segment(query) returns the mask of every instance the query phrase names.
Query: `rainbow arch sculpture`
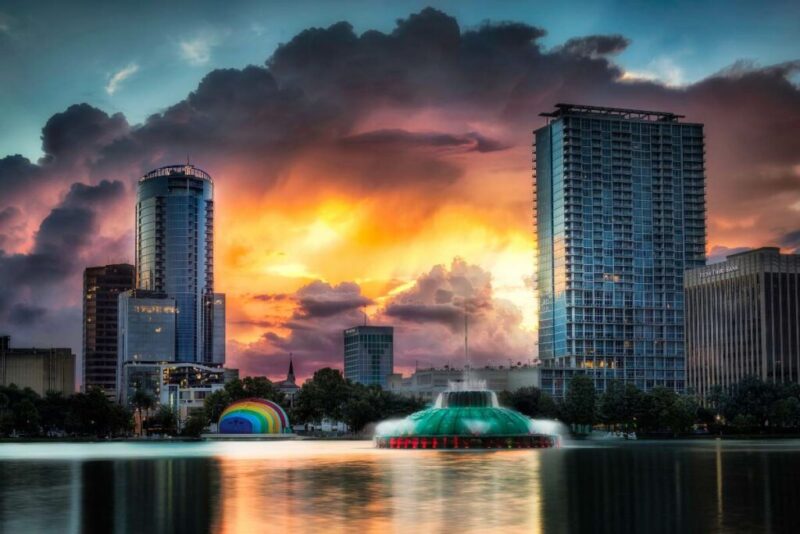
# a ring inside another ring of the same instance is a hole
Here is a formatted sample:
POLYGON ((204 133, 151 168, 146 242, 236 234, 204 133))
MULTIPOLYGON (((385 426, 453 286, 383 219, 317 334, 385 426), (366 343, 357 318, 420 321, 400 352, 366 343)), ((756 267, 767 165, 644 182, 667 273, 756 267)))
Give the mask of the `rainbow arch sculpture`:
POLYGON ((220 416, 218 428, 220 434, 274 434, 287 433, 291 431, 288 417, 285 411, 277 404, 268 400, 257 398, 250 398, 234 402, 225 409, 220 416))

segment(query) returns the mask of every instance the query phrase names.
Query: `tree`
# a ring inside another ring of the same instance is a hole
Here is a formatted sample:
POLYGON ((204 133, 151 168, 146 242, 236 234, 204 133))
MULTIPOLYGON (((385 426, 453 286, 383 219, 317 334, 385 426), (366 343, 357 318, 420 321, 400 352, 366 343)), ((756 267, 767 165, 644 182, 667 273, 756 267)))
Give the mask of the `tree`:
POLYGON ((40 415, 35 405, 31 400, 26 398, 19 402, 14 411, 14 425, 15 429, 27 435, 35 435, 39 433, 40 429, 40 415))
POLYGON ((513 392, 501 392, 499 401, 503 405, 508 406, 531 418, 555 418, 557 415, 557 407, 552 398, 540 389, 535 387, 522 387, 513 392))
POLYGON ((633 418, 632 408, 628 406, 626 396, 626 385, 622 382, 618 380, 608 382, 605 392, 600 396, 599 407, 600 416, 605 423, 609 425, 628 425, 633 418))
POLYGON ((725 417, 731 421, 738 415, 751 416, 755 422, 754 426, 767 427, 769 420, 771 406, 779 397, 779 388, 773 384, 767 383, 758 378, 750 377, 743 380, 733 388, 733 391, 725 405, 725 417))
POLYGON ((341 421, 343 417, 343 407, 351 395, 352 385, 345 380, 340 371, 330 368, 324 368, 315 372, 312 378, 304 383, 296 396, 293 416, 300 422, 319 422, 325 417, 335 421, 341 421))
POLYGON ((64 397, 61 392, 48 391, 38 404, 38 408, 41 418, 41 424, 45 433, 63 431, 66 427, 66 414, 68 413, 71 397, 64 397))
POLYGON ((132 427, 132 420, 131 413, 124 407, 110 401, 100 389, 92 388, 86 393, 79 393, 71 397, 65 425, 67 431, 81 435, 93 435, 99 437, 106 437, 112 435, 127 434, 132 427))
POLYGON ((175 435, 177 432, 177 417, 171 408, 166 405, 161 405, 154 415, 148 418, 146 425, 149 432, 167 435, 175 435))
POLYGON ((207 420, 214 423, 217 423, 222 413, 231 402, 229 393, 224 389, 220 389, 207 396, 204 401, 204 409, 207 420))
POLYGON ((193 414, 188 418, 181 432, 181 435, 189 437, 198 437, 201 435, 208 425, 208 420, 204 412, 193 414))
POLYGON ((800 427, 800 401, 797 397, 791 396, 790 397, 777 400, 772 404, 770 412, 770 419, 774 425, 780 428, 796 428, 800 427))
POLYGON ((596 417, 596 393, 593 381, 590 377, 583 375, 576 375, 571 380, 564 401, 564 413, 568 422, 574 425, 590 426, 594 424, 596 417))
POLYGON ((225 384, 225 389, 231 402, 247 398, 260 398, 272 401, 282 405, 285 403, 285 395, 275 387, 275 386, 267 377, 246 377, 243 379, 236 379, 225 384))

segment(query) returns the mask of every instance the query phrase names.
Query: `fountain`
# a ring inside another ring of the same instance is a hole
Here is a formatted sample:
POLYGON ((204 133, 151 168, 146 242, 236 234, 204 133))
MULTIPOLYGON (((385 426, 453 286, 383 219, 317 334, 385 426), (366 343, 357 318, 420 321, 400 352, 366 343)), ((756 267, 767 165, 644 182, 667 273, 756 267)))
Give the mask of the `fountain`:
POLYGON ((378 448, 427 449, 498 449, 547 448, 560 445, 559 435, 545 432, 541 425, 513 409, 501 407, 494 392, 486 388, 485 383, 470 381, 456 384, 451 383, 447 391, 440 393, 433 407, 414 413, 403 419, 384 421, 376 427, 374 442, 378 448))

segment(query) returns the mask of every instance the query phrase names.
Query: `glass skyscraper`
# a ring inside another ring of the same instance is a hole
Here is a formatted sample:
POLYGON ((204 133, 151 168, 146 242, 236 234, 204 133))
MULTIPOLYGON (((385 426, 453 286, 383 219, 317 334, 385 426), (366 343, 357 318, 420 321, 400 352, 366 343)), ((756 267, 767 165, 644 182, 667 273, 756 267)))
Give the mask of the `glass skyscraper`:
POLYGON ((537 238, 539 326, 539 356, 542 361, 542 389, 561 397, 571 376, 577 373, 593 376, 597 390, 604 390, 608 380, 618 379, 648 390, 659 385, 682 392, 685 387, 684 306, 683 286, 685 270, 705 265, 705 190, 703 125, 680 122, 682 116, 671 113, 559 104, 553 112, 543 113, 549 124, 535 131, 535 214, 537 238))
POLYGON ((345 378, 357 383, 368 385, 376 384, 386 388, 390 376, 393 372, 393 327, 381 326, 357 326, 344 331, 344 374, 345 378))
POLYGON ((224 295, 214 294, 213 245, 214 204, 212 178, 202 170, 188 164, 163 167, 150 172, 141 178, 138 185, 136 213, 136 288, 164 294, 174 299, 177 306, 175 356, 177 362, 224 363, 224 295))

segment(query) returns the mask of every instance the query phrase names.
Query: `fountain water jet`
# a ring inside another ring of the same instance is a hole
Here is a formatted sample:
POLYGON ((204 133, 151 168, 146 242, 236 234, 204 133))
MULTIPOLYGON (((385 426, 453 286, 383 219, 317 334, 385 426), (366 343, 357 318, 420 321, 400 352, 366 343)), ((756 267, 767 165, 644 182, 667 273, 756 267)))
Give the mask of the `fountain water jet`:
POLYGON ((494 392, 486 388, 485 383, 467 380, 462 383, 451 383, 447 391, 440 393, 433 407, 414 413, 403 419, 384 421, 376 427, 374 441, 377 447, 384 448, 440 449, 497 449, 546 448, 559 446, 560 439, 552 422, 535 421, 512 409, 501 407, 494 392))

